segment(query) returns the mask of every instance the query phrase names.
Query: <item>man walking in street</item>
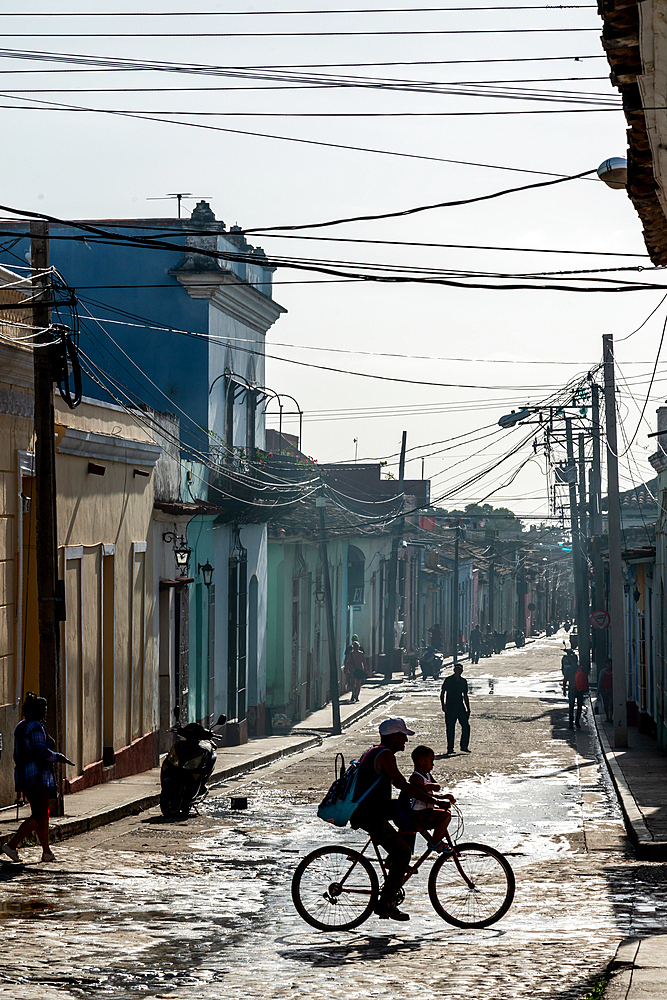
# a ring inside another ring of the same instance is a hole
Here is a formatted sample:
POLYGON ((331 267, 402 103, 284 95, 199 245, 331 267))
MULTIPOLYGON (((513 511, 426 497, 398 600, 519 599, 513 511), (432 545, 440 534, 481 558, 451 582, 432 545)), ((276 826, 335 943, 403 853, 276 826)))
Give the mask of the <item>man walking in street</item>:
POLYGON ((576 704, 576 728, 581 728, 580 720, 582 712, 584 696, 588 688, 588 677, 580 667, 576 653, 572 648, 566 649, 561 661, 561 668, 563 676, 563 695, 568 697, 569 707, 569 729, 575 729, 575 702, 576 704))
POLYGON ((469 646, 471 662, 476 665, 479 661, 481 647, 482 635, 478 624, 475 624, 470 634, 469 646))
POLYGON ((460 663, 455 663, 453 669, 453 673, 446 677, 442 685, 440 697, 442 710, 445 715, 447 738, 447 753, 450 754, 454 752, 456 721, 460 723, 461 729, 460 750, 465 753, 469 753, 470 727, 469 723, 470 707, 468 692, 468 682, 462 677, 463 667, 460 663))

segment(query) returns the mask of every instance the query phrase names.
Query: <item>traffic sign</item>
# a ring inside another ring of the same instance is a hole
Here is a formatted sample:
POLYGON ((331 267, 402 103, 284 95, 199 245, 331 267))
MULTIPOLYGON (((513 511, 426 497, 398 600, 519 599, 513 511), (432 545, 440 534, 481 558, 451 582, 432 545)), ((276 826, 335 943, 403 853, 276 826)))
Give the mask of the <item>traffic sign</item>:
POLYGON ((605 610, 599 610, 592 613, 590 617, 590 621, 593 628, 598 629, 604 629, 608 627, 610 623, 610 614, 605 610))

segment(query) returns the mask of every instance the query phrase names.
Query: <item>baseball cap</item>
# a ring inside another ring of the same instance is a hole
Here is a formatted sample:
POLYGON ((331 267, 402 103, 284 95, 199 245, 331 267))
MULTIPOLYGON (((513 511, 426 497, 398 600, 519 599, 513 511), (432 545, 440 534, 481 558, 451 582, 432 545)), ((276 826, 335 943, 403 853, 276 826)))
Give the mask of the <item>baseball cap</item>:
POLYGON ((411 736, 415 733, 407 727, 403 718, 397 717, 393 717, 383 721, 379 726, 379 732, 381 736, 397 733, 401 733, 407 736, 411 736))

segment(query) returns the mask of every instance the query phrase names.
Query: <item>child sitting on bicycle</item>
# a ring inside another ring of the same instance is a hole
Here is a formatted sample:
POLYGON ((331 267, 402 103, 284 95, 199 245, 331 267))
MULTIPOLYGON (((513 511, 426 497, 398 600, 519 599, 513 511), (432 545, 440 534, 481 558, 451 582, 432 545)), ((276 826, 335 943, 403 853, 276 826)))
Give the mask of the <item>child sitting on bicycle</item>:
MULTIPOLYGON (((452 850, 445 838, 446 832, 451 816, 450 806, 457 800, 449 793, 442 796, 443 808, 432 807, 419 799, 410 796, 409 792, 401 791, 396 808, 395 821, 400 830, 421 832, 426 838, 429 848, 447 854, 452 850)), ((421 745, 412 750, 414 770, 409 779, 410 784, 417 786, 432 794, 438 792, 442 786, 434 780, 431 772, 434 764, 435 754, 432 748, 421 745)))

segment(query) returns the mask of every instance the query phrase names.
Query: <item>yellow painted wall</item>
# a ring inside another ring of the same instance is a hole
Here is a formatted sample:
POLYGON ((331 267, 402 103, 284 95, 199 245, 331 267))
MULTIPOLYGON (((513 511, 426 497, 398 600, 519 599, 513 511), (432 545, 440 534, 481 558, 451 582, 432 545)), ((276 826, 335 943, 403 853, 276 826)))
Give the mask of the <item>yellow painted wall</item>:
MULTIPOLYGON (((67 565, 67 620, 62 626, 66 656, 63 666, 68 694, 65 705, 68 754, 81 768, 103 758, 105 715, 113 733, 113 747, 116 751, 152 730, 153 658, 152 634, 153 598, 151 531, 153 504, 153 473, 147 478, 133 476, 134 465, 94 458, 95 464, 105 466, 104 476, 88 473, 89 457, 57 453, 58 536, 60 556, 67 565), (107 557, 105 570, 106 596, 102 580, 103 545, 115 545, 115 553, 107 557), (84 733, 77 735, 76 715, 84 719, 84 733), (83 546, 82 556, 71 557, 71 549, 83 546), (148 551, 135 552, 136 543, 147 543, 148 551), (112 585, 115 599, 110 609, 108 589, 112 585), (111 716, 109 698, 113 698, 113 712, 111 716)), ((58 400, 59 441, 67 426, 138 440, 152 440, 124 415, 87 402, 71 412, 58 400)))
MULTIPOLYGON (((61 660, 66 754, 77 763, 76 773, 101 759, 104 746, 118 750, 151 731, 153 723, 153 560, 152 555, 153 469, 138 463, 150 476, 133 476, 135 464, 95 458, 105 469, 104 477, 88 473, 89 456, 58 453, 58 446, 69 427, 108 436, 109 440, 153 441, 149 432, 124 411, 85 401, 73 411, 56 395, 56 460, 59 575, 66 581, 67 619, 61 626, 61 660)), ((0 727, 6 748, 0 761, 0 806, 13 800, 12 732, 19 719, 20 696, 28 690, 39 691, 36 567, 34 504, 24 513, 17 497, 21 489, 32 496, 35 481, 31 477, 19 480, 18 451, 34 452, 32 409, 32 349, 24 344, 8 343, 6 338, 25 336, 26 330, 13 324, 32 322, 28 310, 0 310, 0 727), (21 596, 24 612, 20 634, 25 640, 22 682, 17 700, 17 625, 21 596), (19 552, 20 527, 24 541, 19 552)), ((19 302, 23 293, 2 286, 14 278, 0 267, 0 304, 19 302)))

